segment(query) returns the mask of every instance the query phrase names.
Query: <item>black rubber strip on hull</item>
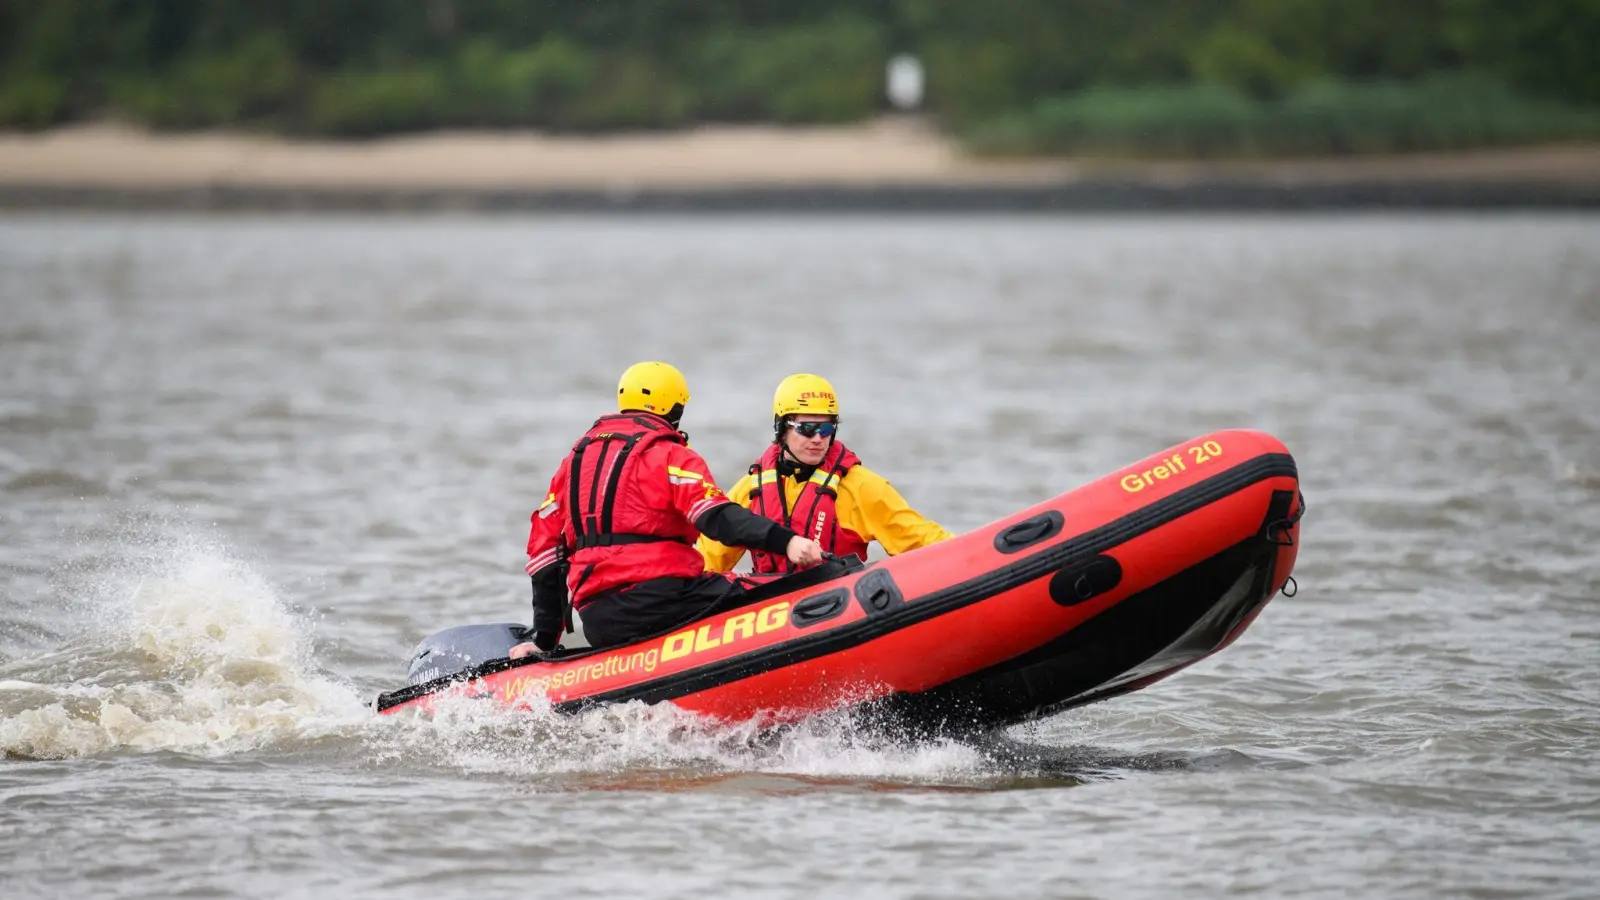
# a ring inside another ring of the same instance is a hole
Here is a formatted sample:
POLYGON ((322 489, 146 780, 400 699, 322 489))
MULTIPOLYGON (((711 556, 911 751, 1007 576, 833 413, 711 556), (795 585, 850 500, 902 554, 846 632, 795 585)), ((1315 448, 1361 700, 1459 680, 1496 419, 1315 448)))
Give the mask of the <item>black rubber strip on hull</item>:
POLYGON ((875 701, 870 714, 909 730, 933 733, 991 730, 1117 696, 1211 654, 1244 618, 1270 600, 1278 548, 1260 537, 1252 537, 1124 599, 1047 644, 1005 662, 915 694, 900 693, 875 701))

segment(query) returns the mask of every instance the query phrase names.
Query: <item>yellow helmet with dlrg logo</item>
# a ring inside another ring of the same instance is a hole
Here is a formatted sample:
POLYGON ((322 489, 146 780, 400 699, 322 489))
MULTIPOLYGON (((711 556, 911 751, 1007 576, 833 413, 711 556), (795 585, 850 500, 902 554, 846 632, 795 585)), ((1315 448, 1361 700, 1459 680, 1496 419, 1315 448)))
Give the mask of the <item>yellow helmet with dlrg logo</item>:
POLYGON ((801 373, 788 376, 780 382, 775 392, 773 404, 775 440, 781 441, 785 419, 790 416, 805 414, 830 416, 837 420, 839 415, 839 406, 837 394, 829 380, 814 374, 801 373))
POLYGON ((818 375, 803 373, 789 376, 781 381, 775 392, 773 411, 775 416, 780 417, 799 414, 810 414, 839 416, 839 406, 836 393, 830 382, 818 375))
POLYGON ((685 377, 677 368, 664 362, 649 361, 638 363, 628 368, 622 375, 618 385, 618 411, 641 410, 663 416, 676 425, 690 399, 690 395, 685 377))

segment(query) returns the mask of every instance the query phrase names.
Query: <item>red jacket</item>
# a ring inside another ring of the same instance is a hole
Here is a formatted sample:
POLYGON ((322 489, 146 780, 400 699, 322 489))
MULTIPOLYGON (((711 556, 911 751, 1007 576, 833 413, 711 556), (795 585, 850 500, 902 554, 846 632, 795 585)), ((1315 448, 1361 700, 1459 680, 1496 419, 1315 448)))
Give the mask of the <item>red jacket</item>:
MULTIPOLYGON (((782 447, 774 442, 750 470, 753 486, 749 506, 751 511, 785 525, 797 534, 817 541, 825 551, 840 556, 852 553, 865 562, 868 550, 868 541, 849 529, 840 526, 836 507, 838 483, 849 470, 860 463, 859 457, 835 439, 812 475, 802 488, 792 509, 786 508, 783 480, 779 471, 782 447)), ((786 556, 759 550, 751 550, 752 568, 756 574, 785 573, 796 570, 786 556)))
POLYGON ((687 447, 683 437, 661 417, 640 411, 601 417, 575 445, 552 480, 546 501, 532 514, 526 571, 532 576, 565 554, 569 562, 567 585, 576 609, 597 594, 655 578, 698 576, 704 572, 704 560, 693 545, 699 534, 693 524, 704 512, 729 501, 716 486, 702 457, 687 447))

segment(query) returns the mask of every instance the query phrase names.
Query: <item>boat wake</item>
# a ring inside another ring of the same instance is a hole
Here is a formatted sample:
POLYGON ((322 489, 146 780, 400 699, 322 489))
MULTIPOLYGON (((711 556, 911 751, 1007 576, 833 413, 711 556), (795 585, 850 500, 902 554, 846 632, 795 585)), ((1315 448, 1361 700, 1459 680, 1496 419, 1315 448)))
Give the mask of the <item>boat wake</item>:
POLYGON ((354 689, 318 671, 312 658, 310 620, 288 611, 263 579, 225 553, 193 541, 172 540, 143 546, 118 577, 102 578, 83 590, 92 595, 94 626, 77 641, 46 655, 0 665, 0 753, 11 758, 66 759, 124 751, 172 750, 205 755, 228 755, 285 738, 342 726, 366 714, 354 689))
POLYGON ((251 755, 283 761, 309 752, 363 768, 472 777, 513 778, 528 790, 560 792, 593 789, 698 789, 777 790, 934 788, 983 790, 1015 786, 1062 786, 1150 771, 1184 770, 1204 765, 1193 756, 1119 753, 1012 740, 1001 735, 966 739, 913 736, 859 709, 819 715, 780 729, 708 721, 667 704, 619 703, 566 714, 541 705, 517 710, 464 697, 441 699, 431 715, 377 716, 357 687, 323 669, 315 659, 312 616, 292 610, 259 574, 215 544, 185 538, 143 542, 116 565, 116 576, 100 574, 82 588, 94 624, 82 637, 53 652, 0 665, 0 755, 12 759, 73 759, 135 753, 170 752, 205 758, 251 755))

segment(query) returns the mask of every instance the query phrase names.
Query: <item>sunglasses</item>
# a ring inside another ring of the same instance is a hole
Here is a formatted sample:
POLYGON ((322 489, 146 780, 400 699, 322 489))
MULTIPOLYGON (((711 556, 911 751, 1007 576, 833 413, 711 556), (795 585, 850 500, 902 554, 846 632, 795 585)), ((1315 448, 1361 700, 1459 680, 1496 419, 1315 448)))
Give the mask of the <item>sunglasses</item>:
POLYGON ((820 437, 831 438, 837 433, 838 423, 834 422, 790 422, 789 427, 803 437, 808 438, 820 437))

